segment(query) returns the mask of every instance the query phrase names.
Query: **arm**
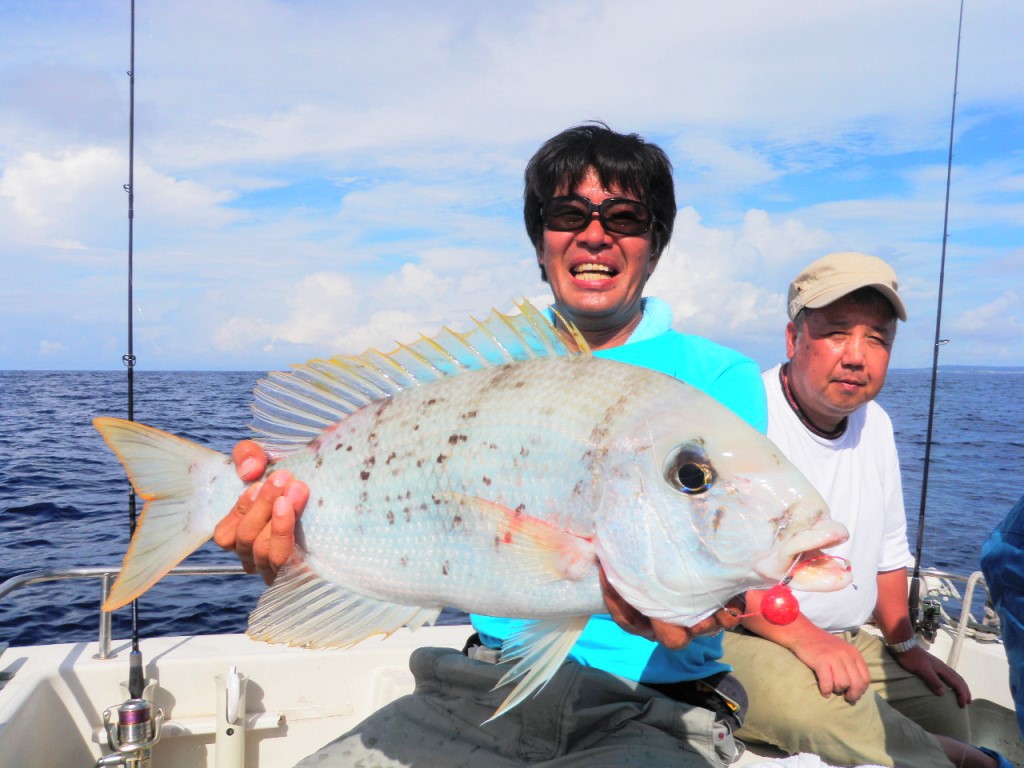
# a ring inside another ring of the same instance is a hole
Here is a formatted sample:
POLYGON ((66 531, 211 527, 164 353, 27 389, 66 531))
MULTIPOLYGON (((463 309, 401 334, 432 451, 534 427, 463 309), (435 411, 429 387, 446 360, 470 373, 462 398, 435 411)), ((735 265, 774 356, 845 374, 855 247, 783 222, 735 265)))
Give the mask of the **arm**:
POLYGON ((223 548, 235 552, 247 572, 260 574, 267 584, 272 583, 278 572, 289 559, 294 549, 294 529, 296 521, 309 497, 309 489, 304 483, 294 480, 287 471, 271 472, 263 481, 255 482, 264 476, 268 463, 267 456, 255 442, 246 440, 238 443, 233 450, 233 457, 240 479, 253 483, 239 498, 232 510, 218 524, 214 533, 214 541, 223 548))
MULTIPOLYGON (((908 610, 908 587, 906 570, 902 568, 893 571, 881 572, 877 575, 878 596, 874 613, 874 617, 887 645, 905 641, 913 637, 914 633, 908 610)), ((920 647, 915 647, 905 652, 894 654, 895 659, 905 669, 920 677, 937 696, 946 692, 946 684, 955 691, 959 705, 964 708, 972 700, 968 685, 959 674, 943 662, 920 647)))
POLYGON ((746 593, 747 612, 742 623, 748 630, 789 650, 815 673, 821 695, 826 698, 834 693, 842 695, 847 702, 854 703, 866 692, 871 678, 867 665, 859 651, 847 641, 820 628, 801 613, 793 623, 782 626, 772 624, 763 618, 760 612, 760 606, 764 591, 753 590, 746 593))

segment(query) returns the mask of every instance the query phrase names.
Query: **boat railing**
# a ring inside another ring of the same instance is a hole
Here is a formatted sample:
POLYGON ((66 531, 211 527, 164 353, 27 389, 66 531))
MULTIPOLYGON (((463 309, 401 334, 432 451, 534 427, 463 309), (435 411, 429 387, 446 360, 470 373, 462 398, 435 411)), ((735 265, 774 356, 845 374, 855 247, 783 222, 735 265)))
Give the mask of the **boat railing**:
MULTIPOLYGON (((947 662, 955 669, 965 639, 969 636, 992 641, 999 640, 998 619, 986 609, 986 614, 979 622, 970 611, 977 587, 987 588, 981 572, 974 572, 968 576, 932 568, 920 570, 928 585, 924 595, 926 602, 935 612, 936 626, 943 623, 954 632, 954 642, 947 662), (952 604, 959 604, 959 611, 955 613, 946 608, 952 604), (964 584, 962 593, 955 584, 964 584)), ((100 605, 106 601, 113 583, 120 572, 120 568, 99 566, 35 571, 10 578, 0 584, 0 604, 11 593, 21 588, 41 583, 74 579, 98 579, 100 583, 100 605)), ((219 565, 183 565, 170 570, 169 576, 206 576, 245 575, 241 566, 219 565)), ((111 652, 111 613, 100 611, 97 659, 108 659, 117 656, 111 652)))
POLYGON ((976 571, 967 576, 932 568, 920 570, 926 586, 923 596, 924 610, 927 618, 930 613, 932 630, 929 637, 928 629, 918 628, 928 639, 934 639, 934 629, 944 625, 953 635, 952 644, 946 663, 956 669, 964 642, 969 637, 981 642, 998 642, 1001 636, 998 616, 987 598, 987 586, 982 572, 976 571), (981 619, 975 616, 976 591, 981 587, 986 598, 981 606, 981 619))
MULTIPOLYGON (((106 602, 113 583, 120 572, 120 567, 109 567, 97 566, 60 569, 47 569, 22 574, 8 579, 0 584, 0 604, 10 594, 19 589, 37 584, 56 581, 86 579, 98 579, 100 583, 100 605, 106 602)), ((202 576, 244 575, 245 571, 240 566, 222 565, 182 565, 171 570, 167 576, 202 576)), ((98 648, 94 658, 101 659, 115 658, 116 654, 111 653, 111 636, 112 632, 111 613, 100 610, 98 648)))

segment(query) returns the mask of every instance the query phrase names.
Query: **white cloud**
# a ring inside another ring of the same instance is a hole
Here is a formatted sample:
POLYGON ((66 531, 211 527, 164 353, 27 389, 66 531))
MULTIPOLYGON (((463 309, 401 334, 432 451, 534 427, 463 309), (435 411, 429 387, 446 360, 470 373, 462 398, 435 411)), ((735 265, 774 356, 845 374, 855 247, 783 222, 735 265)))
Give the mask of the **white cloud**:
POLYGON ((747 147, 736 147, 723 140, 708 136, 691 136, 677 138, 671 145, 675 166, 683 171, 688 178, 691 173, 698 173, 701 179, 693 186, 708 193, 733 192, 741 188, 773 180, 781 174, 766 156, 747 147))
POLYGON ((739 230, 705 227, 694 209, 688 208, 680 212, 672 242, 649 285, 649 292, 668 301, 675 308, 677 329, 687 332, 701 334, 739 349, 766 366, 778 358, 786 320, 785 297, 789 282, 801 266, 830 249, 828 233, 811 230, 799 221, 787 219, 777 222, 763 211, 748 211, 739 230))
MULTIPOLYGON (((125 226, 129 204, 127 191, 128 165, 126 156, 118 150, 102 147, 89 147, 84 149, 47 154, 28 152, 12 160, 4 169, 0 182, 0 217, 7 240, 28 243, 47 243, 55 247, 81 250, 122 244, 126 236, 125 226)), ((190 232, 209 227, 221 228, 242 216, 223 207, 234 196, 228 192, 212 190, 192 181, 175 179, 141 164, 135 171, 135 207, 145 202, 144 215, 136 219, 159 223, 156 230, 173 237, 186 226, 190 232)))
POLYGON ((34 152, 28 152, 8 163, 0 180, 0 195, 10 207, 4 222, 18 231, 31 232, 83 224, 95 216, 112 218, 115 201, 123 201, 123 196, 110 194, 111 189, 118 189, 117 181, 124 176, 125 165, 119 162, 118 153, 111 149, 94 147, 84 150, 63 152, 49 156, 34 152), (69 222, 67 218, 69 213, 76 217, 69 222))
POLYGON ((1019 339, 1024 339, 1024 313, 1021 309, 1019 295, 1013 290, 1007 290, 994 300, 964 311, 949 325, 953 331, 962 331, 973 335, 977 332, 988 332, 994 327, 1015 331, 1019 339))

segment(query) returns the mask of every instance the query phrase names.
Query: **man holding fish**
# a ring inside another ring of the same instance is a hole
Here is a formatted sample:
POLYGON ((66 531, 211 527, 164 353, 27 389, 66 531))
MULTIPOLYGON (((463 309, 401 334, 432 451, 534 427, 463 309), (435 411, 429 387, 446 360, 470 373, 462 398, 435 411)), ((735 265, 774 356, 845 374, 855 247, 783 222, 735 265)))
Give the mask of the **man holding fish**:
POLYGON ((768 435, 827 499, 832 516, 850 529, 850 539, 832 551, 852 561, 853 583, 839 591, 801 596, 801 615, 787 626, 772 625, 758 614, 761 591, 747 592, 748 613, 739 629, 725 636, 725 658, 748 691, 751 709, 739 735, 746 740, 771 743, 790 753, 809 751, 836 765, 895 765, 909 768, 953 764, 990 768, 1000 758, 955 740, 968 738, 965 709, 971 698, 966 683, 956 671, 918 646, 909 614, 906 564, 910 561, 899 465, 890 419, 874 401, 884 383, 898 321, 907 319, 895 272, 882 259, 858 253, 832 253, 810 264, 790 285, 786 337, 787 363, 764 372, 769 414, 768 435), (872 618, 883 638, 859 629, 872 618))
MULTIPOLYGON (((458 333, 383 355, 315 362, 259 383, 255 426, 284 449, 282 463, 261 482, 268 460, 257 443, 241 442, 233 452, 239 478, 253 484, 219 523, 210 513, 242 488, 220 455, 135 423, 97 418, 97 426, 122 460, 147 506, 106 610, 133 600, 210 535, 273 583, 250 620, 250 634, 273 641, 342 643, 434 619, 443 604, 464 607, 516 603, 516 588, 537 592, 508 613, 471 616, 477 632, 463 654, 451 649, 419 649, 409 659, 418 687, 309 759, 308 765, 516 765, 525 762, 565 766, 729 765, 742 750, 732 732, 744 723, 745 695, 722 664, 722 630, 740 622, 736 593, 786 580, 798 588, 826 591, 849 584, 849 569, 819 552, 848 538, 845 528, 830 519, 820 496, 772 445, 724 406, 761 430, 766 418, 763 386, 753 361, 707 340, 674 332, 669 306, 642 293, 671 235, 675 209, 670 163, 661 150, 637 137, 590 124, 565 131, 544 144, 527 166, 524 216, 542 274, 556 298, 549 319, 594 353, 558 360, 532 352, 510 364, 494 363, 458 333), (558 403, 523 400, 558 422, 536 422, 502 451, 496 440, 457 456, 473 436, 510 434, 505 407, 516 391, 539 390, 532 372, 560 380, 558 403), (487 556, 522 570, 508 586, 494 567, 470 572, 457 560, 435 561, 422 575, 433 584, 417 592, 406 576, 423 560, 412 547, 441 543, 461 557, 463 540, 483 530, 487 556), (552 450, 569 420, 582 415, 582 476, 561 478, 542 460, 522 482, 504 477, 537 448, 552 450), (457 573, 495 585, 473 593, 446 591, 457 573), (470 469, 471 476, 409 471, 412 461, 470 469), (439 415, 460 426, 422 451, 439 415), (546 605, 552 587, 574 598, 569 608, 546 605), (296 547, 297 514, 308 506, 302 521, 303 547, 296 547), (425 520, 443 533, 416 537, 425 520), (522 677, 512 695, 493 690, 522 677)), ((839 439, 883 382, 899 303, 894 276, 882 299, 797 296, 791 304, 790 367, 781 374, 788 403, 818 438, 839 439), (828 370, 837 363, 858 373, 841 377, 834 397, 828 370)), ((889 547, 854 559, 879 563, 875 616, 900 665, 940 690, 946 681, 963 705, 970 696, 956 674, 911 645, 904 572, 895 565, 907 547, 900 524, 886 528, 889 547)), ((811 687, 857 702, 867 685, 858 650, 808 654, 750 636, 735 636, 781 652, 811 677, 811 687)), ((478 341, 518 345, 536 342, 564 357, 564 340, 523 307, 523 315, 480 323, 478 341)), ((771 681, 754 705, 781 695, 747 730, 773 742, 766 729, 803 695, 783 676, 764 675, 778 660, 756 665, 751 682, 771 681)), ((766 612, 744 615, 749 628, 781 643, 792 636, 833 637, 799 617, 792 634, 769 627, 766 612)), ((924 731, 898 765, 934 764, 946 754, 924 731)), ((942 743, 964 765, 993 766, 993 757, 947 740, 942 743)), ((881 453, 889 464, 885 503, 900 497, 895 450, 881 453)), ((828 730, 835 723, 797 716, 797 735, 828 730)), ((840 747, 876 738, 858 727, 839 737, 840 747)), ((759 609, 762 596, 750 591, 748 608, 759 609)))
MULTIPOLYGON (((492 722, 476 727, 502 697, 490 691, 502 679, 500 666, 479 660, 498 660, 503 643, 515 642, 524 621, 472 615, 477 632, 464 655, 444 649, 419 650, 410 661, 417 678, 417 693, 388 706, 308 760, 310 765, 354 765, 368 758, 382 765, 510 765, 551 759, 561 766, 729 765, 743 751, 731 734, 742 719, 745 697, 722 662, 721 630, 739 622, 737 603, 684 623, 648 617, 614 587, 629 588, 626 579, 601 569, 601 583, 609 614, 590 617, 569 658, 540 691, 492 722)), ((572 324, 596 355, 666 372, 708 393, 763 432, 766 420, 764 392, 754 361, 706 340, 673 332, 670 307, 642 293, 670 238, 676 211, 670 162, 661 150, 636 136, 615 133, 602 124, 589 124, 566 130, 543 145, 527 166, 524 217, 542 274, 555 298, 551 321, 572 324)), ((253 484, 216 528, 216 543, 237 552, 245 567, 272 582, 294 552, 296 518, 310 496, 306 485, 280 470, 253 484)), ((233 455, 241 479, 251 482, 262 477, 268 461, 257 444, 246 441, 237 446, 233 455)), ((846 535, 826 522, 820 546, 828 546, 846 535)), ((710 472, 699 469, 693 492, 712 482, 710 472)))

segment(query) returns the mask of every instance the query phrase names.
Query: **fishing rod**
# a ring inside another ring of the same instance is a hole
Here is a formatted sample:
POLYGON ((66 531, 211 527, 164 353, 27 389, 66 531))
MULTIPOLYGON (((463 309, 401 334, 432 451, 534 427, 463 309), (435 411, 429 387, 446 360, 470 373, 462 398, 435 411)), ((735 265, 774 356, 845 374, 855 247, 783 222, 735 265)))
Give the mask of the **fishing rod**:
POLYGON ((947 248, 950 194, 957 92, 964 0, 960 0, 960 4, 949 137, 942 240, 935 329, 924 459, 914 565, 910 586, 909 602, 911 619, 916 627, 920 627, 924 622, 920 596, 920 574, 926 512, 926 504, 933 430, 939 353, 940 349, 948 340, 940 339, 946 254, 947 248))
MULTIPOLYGON (((159 740, 164 714, 144 698, 146 685, 139 641, 139 613, 137 600, 131 603, 131 651, 129 657, 128 699, 118 706, 106 709, 103 714, 104 726, 112 753, 99 757, 94 768, 147 768, 151 765, 152 747, 159 740)), ((127 371, 127 415, 129 421, 134 421, 134 369, 136 362, 133 344, 133 247, 134 225, 134 125, 135 61, 135 0, 130 0, 130 62, 127 74, 129 78, 129 121, 128 182, 122 186, 128 196, 127 290, 128 304, 128 352, 121 357, 127 371)), ((135 491, 129 482, 128 498, 130 534, 134 534, 137 521, 135 491)))
MULTIPOLYGON (((124 187, 128 197, 128 240, 127 247, 128 269, 127 281, 128 313, 128 352, 121 358, 127 369, 128 421, 134 421, 134 369, 136 361, 133 348, 133 245, 134 223, 134 104, 135 82, 135 0, 130 0, 130 64, 128 72, 129 80, 129 123, 128 182, 124 187)), ((130 653, 129 692, 132 698, 142 698, 144 683, 141 654, 139 647, 139 617, 138 600, 131 604, 131 637, 132 649, 130 653)), ((137 521, 135 492, 129 482, 129 515, 130 535, 134 534, 137 521)))

